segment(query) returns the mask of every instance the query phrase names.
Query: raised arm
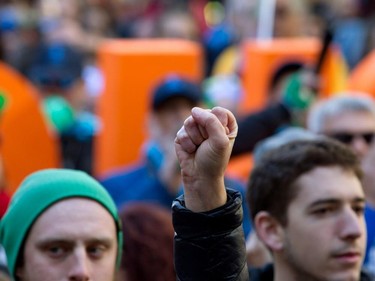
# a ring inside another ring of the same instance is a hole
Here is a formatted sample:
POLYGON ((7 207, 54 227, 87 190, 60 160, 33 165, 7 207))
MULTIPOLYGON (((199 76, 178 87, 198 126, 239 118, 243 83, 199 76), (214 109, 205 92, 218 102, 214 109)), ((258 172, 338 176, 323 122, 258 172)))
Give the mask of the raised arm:
POLYGON ((175 148, 181 166, 184 189, 184 195, 175 200, 172 207, 173 213, 173 223, 176 234, 174 240, 174 259, 178 281, 205 281, 209 280, 222 281, 249 281, 249 276, 246 261, 245 241, 242 226, 242 200, 239 192, 225 188, 224 181, 224 174, 237 132, 237 123, 232 113, 224 108, 217 107, 211 110, 205 110, 198 108, 192 109, 192 116, 187 119, 177 135, 175 142, 175 148))

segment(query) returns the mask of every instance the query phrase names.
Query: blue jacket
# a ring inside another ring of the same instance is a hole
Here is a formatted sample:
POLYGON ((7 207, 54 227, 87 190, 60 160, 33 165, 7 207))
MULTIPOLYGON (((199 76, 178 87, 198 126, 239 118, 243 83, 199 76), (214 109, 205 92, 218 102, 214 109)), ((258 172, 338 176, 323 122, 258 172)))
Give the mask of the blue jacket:
POLYGON ((365 213, 364 213, 367 229, 367 242, 366 253, 364 263, 365 267, 372 273, 375 274, 375 209, 371 206, 367 204, 365 209, 365 213))

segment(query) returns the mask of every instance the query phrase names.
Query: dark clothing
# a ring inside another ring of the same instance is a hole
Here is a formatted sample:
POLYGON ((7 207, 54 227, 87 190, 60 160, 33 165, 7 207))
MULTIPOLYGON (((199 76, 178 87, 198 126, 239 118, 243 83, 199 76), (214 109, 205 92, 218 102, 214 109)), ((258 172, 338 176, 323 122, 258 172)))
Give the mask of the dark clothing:
POLYGON ((63 134, 60 136, 61 150, 62 158, 63 162, 62 164, 64 168, 71 169, 80 170, 85 172, 91 175, 92 173, 92 162, 93 154, 92 156, 93 144, 93 136, 83 139, 77 138, 77 135, 67 134, 63 134))
POLYGON ((291 121, 291 116, 289 112, 283 104, 279 103, 280 104, 273 105, 253 114, 251 114, 243 118, 238 121, 238 134, 236 138, 232 152, 232 156, 235 156, 244 153, 252 152, 256 144, 260 141, 276 133, 279 128, 285 125, 289 125, 291 121))
MULTIPOLYGON (((238 192, 228 189, 227 191, 228 197, 227 202, 224 206, 208 212, 200 213, 196 213, 192 212, 185 207, 183 195, 175 200, 172 206, 173 216, 173 222, 176 234, 175 237, 175 265, 178 281, 250 281, 273 281, 273 266, 269 265, 260 269, 254 269, 248 270, 246 259, 245 241, 241 225, 242 217, 241 200, 241 196, 238 192)), ((374 281, 375 278, 362 271, 360 281, 374 281)))
POLYGON ((274 272, 272 263, 267 265, 261 268, 254 268, 250 270, 250 277, 251 281, 273 281, 274 272))
POLYGON ((245 239, 241 225, 242 221, 242 200, 240 194, 232 190, 228 190, 228 203, 224 206, 206 213, 195 213, 185 208, 183 196, 175 200, 172 206, 173 214, 173 222, 176 234, 175 237, 175 265, 178 281, 239 280, 248 280, 249 278, 246 263, 245 239))

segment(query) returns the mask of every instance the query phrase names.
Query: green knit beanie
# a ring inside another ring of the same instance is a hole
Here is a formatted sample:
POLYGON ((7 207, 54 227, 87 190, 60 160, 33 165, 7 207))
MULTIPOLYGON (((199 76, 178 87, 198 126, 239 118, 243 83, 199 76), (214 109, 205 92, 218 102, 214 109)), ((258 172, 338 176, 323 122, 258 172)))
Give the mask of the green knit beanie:
POLYGON ((11 275, 15 278, 16 263, 23 243, 27 236, 29 230, 38 217, 50 206, 61 200, 74 197, 81 197, 91 199, 99 203, 111 214, 115 221, 117 228, 118 247, 117 264, 119 266, 122 248, 122 239, 121 226, 116 207, 112 199, 105 189, 94 179, 84 172, 74 170, 62 169, 48 169, 33 173, 24 180, 13 197, 6 213, 0 222, 0 244, 2 244, 6 252, 8 261, 8 265, 11 275))

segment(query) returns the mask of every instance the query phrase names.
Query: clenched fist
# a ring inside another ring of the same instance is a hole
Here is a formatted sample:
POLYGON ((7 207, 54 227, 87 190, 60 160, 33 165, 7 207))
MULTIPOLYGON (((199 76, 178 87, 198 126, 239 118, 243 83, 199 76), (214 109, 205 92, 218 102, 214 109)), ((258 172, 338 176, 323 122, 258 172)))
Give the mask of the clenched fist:
POLYGON ((238 129, 235 117, 229 110, 220 107, 216 107, 211 110, 196 107, 192 109, 192 115, 185 120, 184 124, 177 134, 175 141, 175 149, 180 164, 182 177, 184 188, 185 203, 187 208, 195 212, 201 212, 211 210, 225 204, 227 197, 224 184, 224 175, 238 129))

